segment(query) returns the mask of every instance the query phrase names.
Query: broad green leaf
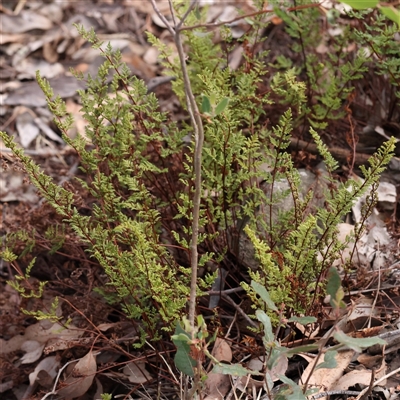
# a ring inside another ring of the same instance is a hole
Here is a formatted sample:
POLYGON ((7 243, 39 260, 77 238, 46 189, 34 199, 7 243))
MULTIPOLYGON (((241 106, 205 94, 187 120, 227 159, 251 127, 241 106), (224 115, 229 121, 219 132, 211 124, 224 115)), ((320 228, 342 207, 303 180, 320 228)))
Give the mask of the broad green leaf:
POLYGON ((378 5, 378 1, 380 0, 347 0, 343 1, 339 0, 343 3, 347 4, 353 8, 354 9, 361 9, 374 8, 378 5))
POLYGON ((318 320, 314 317, 309 316, 301 317, 297 317, 295 316, 288 319, 288 322, 296 322, 304 326, 313 323, 314 323, 318 320))
POLYGON ((345 308, 346 306, 344 302, 342 301, 345 295, 343 287, 341 286, 338 290, 336 294, 335 303, 336 306, 340 308, 345 308))
POLYGON ((332 298, 336 298, 336 294, 341 285, 341 280, 338 272, 336 268, 332 266, 329 270, 327 278, 327 292, 331 297, 332 298))
POLYGON ((268 292, 265 288, 265 287, 258 283, 259 282, 251 281, 251 285, 252 287, 255 291, 261 298, 266 304, 269 309, 276 311, 278 310, 274 303, 271 299, 268 292))
POLYGON ((197 20, 200 20, 201 18, 201 14, 200 9, 199 7, 195 7, 194 12, 194 14, 197 20))
POLYGON ((271 391, 273 389, 274 385, 274 383, 269 373, 266 373, 265 376, 265 385, 268 391, 271 391))
POLYGON ((279 377, 282 382, 286 384, 283 387, 278 393, 276 397, 273 397, 277 400, 307 400, 307 399, 302 392, 300 386, 290 379, 285 376, 282 375, 279 377))
POLYGON ((175 333, 172 338, 173 342, 176 346, 177 350, 174 360, 176 366, 180 371, 189 376, 194 377, 194 368, 197 364, 196 360, 193 359, 190 355, 190 347, 188 343, 190 339, 190 335, 184 331, 179 322, 177 322, 175 333), (185 341, 184 336, 187 336, 185 341))
POLYGON ((215 110, 215 115, 219 115, 220 114, 224 111, 228 104, 229 100, 229 99, 225 97, 216 107, 215 110))
POLYGON ((333 335, 338 342, 347 346, 351 349, 357 352, 361 352, 363 348, 371 347, 376 344, 383 345, 387 342, 382 339, 377 337, 363 338, 354 338, 347 336, 344 332, 340 331, 333 335))
POLYGON ((184 333, 180 333, 176 335, 176 334, 172 336, 172 340, 175 342, 176 341, 181 341, 187 343, 189 339, 190 341, 190 337, 186 332, 184 333))
POLYGON ((400 29, 400 11, 395 8, 392 6, 385 7, 381 6, 380 8, 379 6, 380 11, 388 18, 398 24, 398 25, 400 29))
POLYGON ((334 266, 329 269, 327 280, 327 293, 331 296, 330 302, 331 306, 335 309, 345 306, 342 300, 344 296, 344 292, 341 286, 341 280, 338 271, 334 266))
POLYGON ((326 368, 331 369, 336 368, 337 364, 336 357, 338 353, 334 350, 331 350, 326 352, 324 357, 324 361, 316 366, 315 369, 315 370, 323 368, 326 368))
POLYGON ((310 345, 297 346, 299 347, 292 348, 286 351, 285 354, 289 357, 298 354, 302 352, 311 352, 316 350, 320 347, 316 344, 308 344, 310 345))
POLYGON ((264 328, 264 338, 266 343, 273 342, 275 337, 272 331, 272 326, 271 321, 267 314, 263 311, 261 310, 257 310, 256 312, 256 316, 259 321, 263 324, 264 328))
POLYGON ((219 363, 221 364, 216 364, 213 369, 212 372, 217 373, 228 375, 236 376, 240 377, 250 375, 248 374, 262 376, 263 374, 257 371, 248 370, 241 365, 239 364, 229 364, 219 363))
POLYGON ((282 356, 286 357, 286 348, 282 347, 283 346, 276 345, 276 347, 271 347, 269 350, 269 354, 267 351, 267 363, 266 365, 268 370, 272 371, 279 361, 282 356))
POLYGON ((251 18, 244 18, 244 21, 247 21, 245 22, 252 26, 254 25, 254 20, 251 18))
POLYGON ((308 389, 305 394, 306 396, 310 396, 316 393, 318 393, 320 389, 318 388, 311 388, 313 389, 308 389))
POLYGON ((210 100, 207 96, 203 95, 201 107, 200 108, 202 113, 210 113, 211 111, 211 105, 210 100))

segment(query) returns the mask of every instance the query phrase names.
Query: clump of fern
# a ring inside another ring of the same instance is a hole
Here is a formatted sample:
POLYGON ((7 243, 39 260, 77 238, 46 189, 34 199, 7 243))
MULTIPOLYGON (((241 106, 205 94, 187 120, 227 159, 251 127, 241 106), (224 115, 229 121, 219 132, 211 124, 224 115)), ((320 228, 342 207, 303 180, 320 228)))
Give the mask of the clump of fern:
MULTIPOLYGON (((80 157, 82 170, 89 179, 79 179, 80 184, 94 200, 89 214, 82 212, 76 204, 80 204, 79 195, 54 184, 49 176, 45 175, 38 166, 19 149, 8 135, 2 134, 5 145, 11 148, 24 167, 31 180, 41 194, 70 225, 105 271, 109 280, 108 284, 114 288, 128 318, 143 320, 146 332, 154 339, 158 339, 160 326, 169 330, 172 322, 179 318, 185 309, 188 292, 188 271, 176 262, 160 238, 161 230, 161 210, 165 205, 163 199, 150 191, 148 187, 157 180, 162 182, 163 176, 172 173, 162 164, 168 164, 171 156, 180 152, 182 148, 182 133, 168 120, 166 115, 158 111, 158 103, 153 93, 148 95, 146 85, 131 75, 129 70, 121 61, 121 54, 108 47, 103 53, 105 61, 99 69, 97 77, 87 79, 87 90, 80 92, 83 114, 88 123, 84 138, 80 135, 73 139, 67 136, 74 120, 66 113, 64 102, 57 96, 54 100, 52 88, 38 73, 37 79, 46 96, 49 107, 55 116, 55 120, 67 144, 74 148, 80 157), (108 74, 112 70, 114 75, 111 83, 107 84, 108 74), (155 153, 160 162, 151 160, 155 153), (164 134, 168 125, 168 135, 164 134)), ((100 46, 93 32, 81 32, 96 47, 100 46)), ((169 198, 169 206, 174 202, 169 198)), ((76 73, 78 79, 84 78, 76 73)))
MULTIPOLYGON (((324 127, 327 121, 341 116, 337 107, 337 98, 343 99, 351 90, 348 83, 363 71, 363 59, 343 67, 322 93, 315 106, 310 107, 310 89, 316 89, 321 72, 311 70, 312 58, 307 59, 308 84, 301 81, 295 67, 274 75, 269 93, 261 93, 259 87, 268 71, 265 52, 246 51, 245 62, 236 70, 230 70, 228 63, 230 48, 212 44, 211 35, 201 29, 184 31, 185 44, 190 50, 188 73, 204 128, 204 143, 201 154, 202 174, 198 245, 200 266, 222 268, 239 277, 250 296, 257 302, 255 294, 246 282, 247 272, 254 281, 267 286, 275 303, 284 303, 290 312, 299 313, 310 311, 323 290, 324 275, 345 244, 337 241, 336 227, 358 197, 374 186, 392 154, 395 142, 391 139, 371 159, 370 168, 363 169, 365 182, 350 181, 343 185, 336 182, 333 175, 337 165, 312 127, 324 127), (330 190, 325 193, 327 208, 309 209, 312 192, 300 197, 301 182, 288 150, 293 129, 302 122, 315 141, 327 167, 330 190), (257 270, 245 271, 246 264, 242 254, 241 239, 245 234, 250 237, 260 264, 257 270), (269 127, 267 109, 273 105, 272 96, 285 110, 275 125, 269 127), (275 214, 275 210, 288 195, 293 199, 293 209, 275 214), (280 180, 288 181, 289 191, 274 190, 280 180)), ((39 192, 69 224, 104 270, 112 287, 128 318, 143 320, 144 331, 154 339, 160 338, 160 329, 170 329, 185 312, 190 283, 190 251, 192 232, 194 193, 196 189, 194 169, 195 145, 191 125, 172 122, 167 114, 160 112, 156 96, 148 92, 144 83, 131 75, 119 52, 108 46, 101 51, 105 59, 96 77, 87 77, 87 89, 79 92, 84 117, 88 123, 84 137, 69 138, 68 134, 73 122, 61 98, 55 97, 47 81, 38 74, 37 78, 64 139, 79 155, 85 179, 77 180, 93 199, 88 211, 79 208, 83 202, 78 193, 56 185, 4 132, 0 134, 6 146, 12 149, 39 192)), ((168 71, 175 79, 173 86, 185 109, 185 85, 178 61, 171 63, 167 47, 150 35, 149 40, 159 48, 168 71)), ((264 23, 261 15, 253 17, 252 28, 241 40, 242 46, 254 46, 261 40, 259 34, 264 23)), ((94 32, 79 27, 80 34, 100 50, 101 45, 94 32)), ((215 273, 198 278, 198 295, 215 280, 215 273)), ((194 24, 199 16, 193 12, 185 23, 194 24)), ((76 79, 84 79, 80 74, 75 73, 76 79)), ((225 33, 228 42, 233 40, 225 33)))

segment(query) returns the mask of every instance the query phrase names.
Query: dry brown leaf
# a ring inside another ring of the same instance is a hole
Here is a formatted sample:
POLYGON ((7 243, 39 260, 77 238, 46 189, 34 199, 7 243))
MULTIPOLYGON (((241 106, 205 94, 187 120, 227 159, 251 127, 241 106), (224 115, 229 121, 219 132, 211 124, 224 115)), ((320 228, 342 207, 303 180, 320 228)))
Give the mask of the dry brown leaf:
POLYGON ((147 15, 152 13, 154 11, 152 5, 150 1, 146 1, 128 0, 123 0, 122 4, 125 6, 133 7, 136 11, 147 15))
POLYGON ((134 73, 136 75, 146 80, 151 78, 155 76, 154 68, 151 64, 147 64, 142 57, 130 52, 127 52, 122 55, 122 61, 127 63, 129 67, 134 73))
POLYGON ((217 338, 215 342, 214 347, 211 354, 219 361, 231 362, 232 360, 232 351, 230 346, 227 341, 221 338, 217 338))
POLYGON ((329 51, 329 47, 327 46, 325 42, 321 42, 316 48, 316 52, 319 54, 325 54, 329 51))
POLYGON ((44 388, 49 389, 53 387, 54 377, 51 376, 48 372, 44 370, 40 370, 37 376, 37 378, 36 380, 39 385, 44 388))
POLYGON ((204 396, 204 400, 223 400, 230 389, 231 385, 229 376, 225 374, 209 372, 207 376, 207 380, 205 382, 205 392, 206 396, 204 396))
POLYGON ((364 386, 369 386, 371 381, 371 377, 372 371, 362 370, 353 370, 348 373, 340 378, 337 382, 332 388, 332 390, 346 390, 355 385, 360 384, 364 386))
POLYGON ((96 377, 95 381, 96 385, 96 392, 93 396, 92 398, 95 399, 101 399, 101 396, 104 392, 103 386, 99 379, 96 377))
POLYGON ((81 105, 75 102, 71 99, 66 99, 66 111, 73 116, 74 122, 68 133, 70 138, 75 138, 77 134, 81 135, 82 137, 86 139, 89 144, 90 140, 87 136, 85 128, 88 126, 88 121, 84 119, 81 111, 82 107, 81 105))
POLYGON ((97 366, 95 358, 91 350, 86 356, 85 356, 79 360, 68 377, 62 382, 62 388, 57 391, 57 394, 63 398, 70 399, 82 396, 84 394, 85 394, 92 384, 97 370, 97 366))
MULTIPOLYGON (((331 390, 346 390, 355 385, 360 384, 365 386, 369 386, 371 382, 372 371, 368 370, 353 370, 348 373, 340 378, 332 388, 331 390)), ((380 356, 381 360, 380 365, 378 369, 376 370, 375 379, 379 379, 386 374, 386 363, 384 358, 380 356)), ((380 383, 380 386, 385 386, 387 381, 385 380, 380 383)))
POLYGON ((371 337, 378 336, 382 330, 383 330, 384 326, 374 326, 376 327, 362 329, 362 330, 354 332, 348 334, 348 336, 356 338, 366 338, 371 337))
POLYGON ((151 65, 155 65, 158 62, 159 58, 159 53, 158 49, 154 47, 150 47, 145 53, 143 56, 143 61, 151 65))
POLYGON ((361 353, 357 359, 357 361, 361 364, 366 368, 370 369, 378 367, 377 366, 377 364, 381 364, 383 357, 382 355, 372 355, 364 353, 361 353))
POLYGON ((26 352, 22 358, 21 359, 21 363, 24 364, 29 364, 34 362, 38 360, 41 356, 44 348, 44 344, 39 343, 38 341, 32 340, 27 340, 22 344, 21 349, 21 350, 26 352))
POLYGON ((242 46, 238 46, 232 51, 229 57, 229 65, 230 69, 235 70, 237 70, 239 67, 243 58, 243 54, 244 50, 242 46))
POLYGON ((0 26, 1 32, 12 33, 21 33, 29 31, 35 29, 46 30, 50 29, 53 25, 52 21, 44 16, 34 12, 28 10, 24 10, 18 15, 12 15, 0 14, 0 26))
POLYGON ((34 121, 35 123, 45 135, 46 136, 50 139, 59 143, 63 144, 65 143, 63 139, 59 136, 49 127, 47 123, 44 122, 42 118, 35 118, 34 121))
POLYGON ((22 60, 19 64, 15 66, 15 70, 19 73, 18 77, 21 81, 21 79, 35 79, 36 75, 36 71, 40 71, 41 76, 44 78, 50 79, 55 77, 65 72, 65 68, 59 63, 50 63, 44 60, 36 60, 30 57, 22 60))
POLYGON ((41 6, 39 12, 58 25, 59 24, 61 24, 63 17, 64 13, 63 12, 63 8, 65 8, 69 5, 65 3, 67 2, 54 2, 50 4, 45 4, 41 6))
MULTIPOLYGON (((37 192, 31 184, 25 183, 25 173, 12 170, 6 170, 0 167, 0 202, 23 201, 34 204, 37 204, 39 198, 36 193, 37 192)), ((8 347, 4 349, 0 346, 0 354, 3 352, 14 351, 8 347)), ((20 342, 21 345, 24 341, 24 338, 20 342)), ((20 338, 20 335, 15 336, 20 338)))
POLYGON ((343 329, 344 333, 348 334, 352 332, 361 330, 366 327, 368 323, 372 320, 373 325, 381 324, 379 317, 379 313, 377 309, 373 305, 373 299, 361 296, 352 304, 351 310, 347 317, 347 321, 346 325, 343 329))
POLYGON ((21 109, 17 112, 16 119, 16 126, 20 139, 21 144, 23 148, 27 148, 38 135, 40 130, 35 123, 34 120, 36 116, 32 111, 28 110, 24 107, 18 107, 14 110, 21 109))
POLYGON ((13 43, 18 42, 18 43, 22 42, 25 37, 25 35, 23 34, 8 34, 2 33, 0 36, 0 45, 3 45, 7 43, 13 43))
POLYGON ((59 60, 59 55, 55 49, 53 43, 44 43, 43 48, 43 56, 46 61, 52 64, 59 60))
POLYGON ((143 384, 151 380, 152 378, 150 374, 145 368, 145 363, 143 362, 132 362, 128 364, 123 368, 123 372, 128 378, 131 383, 142 384, 143 384))
POLYGON ((118 326, 118 323, 103 323, 99 325, 98 324, 97 329, 103 332, 105 332, 110 329, 115 327, 118 326))
MULTIPOLYGON (((21 87, 10 93, 4 98, 4 105, 24 105, 30 107, 43 107, 47 106, 46 98, 45 97, 37 82, 26 82, 21 87)), ((55 93, 62 98, 68 98, 74 96, 77 90, 84 88, 85 84, 70 76, 63 75, 56 78, 49 79, 49 83, 55 93)))
POLYGON ((0 346, 0 354, 6 354, 20 349, 23 343, 28 340, 35 340, 41 343, 47 343, 51 340, 55 341, 53 348, 53 351, 60 349, 68 348, 70 342, 79 338, 83 333, 83 331, 78 329, 71 324, 68 329, 58 323, 55 323, 47 328, 45 324, 49 321, 41 321, 28 327, 23 335, 17 335, 5 342, 4 346, 0 346))
MULTIPOLYGON (((218 373, 211 372, 207 374, 207 379, 205 383, 205 395, 204 400, 222 400, 229 390, 231 385, 229 375, 218 373)), ((233 357, 231 348, 229 344, 225 339, 221 338, 217 338, 212 351, 211 354, 219 361, 231 362, 233 357)))
MULTIPOLYGON (((310 373, 312 374, 309 380, 310 389, 314 387, 319 389, 319 392, 323 392, 331 390, 332 386, 338 381, 347 367, 351 361, 355 353, 353 350, 339 351, 336 357, 337 367, 332 369, 322 368, 313 371, 313 369, 316 359, 309 364, 303 373, 301 377, 301 381, 304 382, 308 379, 310 373)), ((318 364, 322 363, 324 361, 324 357, 320 357, 318 364)))
POLYGON ((15 385, 13 380, 10 380, 0 384, 0 393, 3 393, 9 390, 13 389, 14 385, 15 385))

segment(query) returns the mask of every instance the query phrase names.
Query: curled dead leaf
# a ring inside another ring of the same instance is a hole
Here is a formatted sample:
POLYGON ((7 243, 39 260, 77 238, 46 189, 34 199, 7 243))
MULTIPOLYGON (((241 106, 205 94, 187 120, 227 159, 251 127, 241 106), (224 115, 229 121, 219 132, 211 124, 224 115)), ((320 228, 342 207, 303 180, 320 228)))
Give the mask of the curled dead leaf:
POLYGON ((31 387, 38 380, 41 385, 44 386, 42 380, 43 382, 43 378, 39 380, 40 374, 41 373, 46 372, 51 379, 53 379, 56 377, 58 368, 59 366, 59 361, 58 361, 56 356, 49 356, 40 361, 40 362, 36 367, 34 371, 30 374, 29 375, 29 380, 31 387))
POLYGON ((71 399, 79 397, 86 393, 92 384, 97 370, 97 366, 95 358, 92 351, 89 351, 86 356, 80 359, 72 370, 68 377, 62 382, 62 387, 56 393, 63 398, 71 399))

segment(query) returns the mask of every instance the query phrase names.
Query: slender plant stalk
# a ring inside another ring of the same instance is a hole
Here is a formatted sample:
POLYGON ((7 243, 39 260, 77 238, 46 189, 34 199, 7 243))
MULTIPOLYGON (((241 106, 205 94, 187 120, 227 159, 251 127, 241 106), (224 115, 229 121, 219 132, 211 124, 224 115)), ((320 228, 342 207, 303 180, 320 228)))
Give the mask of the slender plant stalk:
MULTIPOLYGON (((169 31, 173 36, 177 48, 183 76, 185 94, 187 106, 194 132, 195 149, 194 152, 194 180, 195 190, 193 200, 193 207, 192 234, 190 247, 191 269, 191 281, 189 305, 189 320, 192 331, 192 336, 194 335, 197 285, 198 255, 198 238, 200 211, 202 175, 202 151, 204 139, 204 132, 203 125, 197 104, 192 89, 187 69, 183 47, 180 33, 183 28, 184 21, 195 6, 198 0, 191 0, 189 7, 179 23, 173 27, 161 13, 154 0, 150 0, 155 11, 164 23, 169 31)), ((172 0, 169 0, 171 10, 173 13, 172 0)))

